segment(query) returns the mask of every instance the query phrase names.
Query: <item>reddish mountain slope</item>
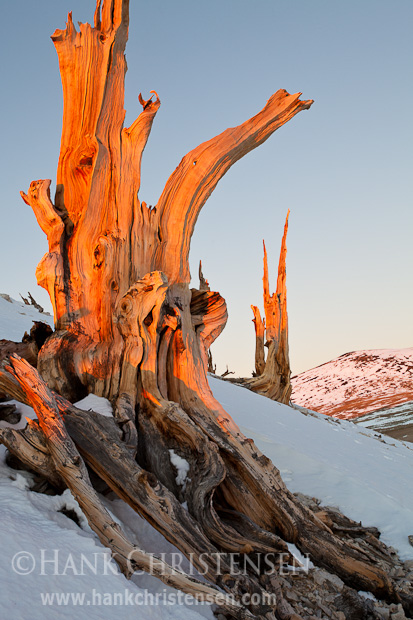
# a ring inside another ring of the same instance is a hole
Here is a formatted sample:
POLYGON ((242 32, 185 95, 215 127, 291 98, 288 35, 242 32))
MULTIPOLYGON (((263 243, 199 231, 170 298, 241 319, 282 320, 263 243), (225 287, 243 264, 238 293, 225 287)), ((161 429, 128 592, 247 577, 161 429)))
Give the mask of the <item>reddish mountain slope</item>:
POLYGON ((413 401, 413 348, 395 350, 372 350, 347 353, 331 361, 292 378, 293 390, 291 400, 298 405, 335 417, 349 419, 358 417, 379 410, 391 408, 402 403, 413 401))

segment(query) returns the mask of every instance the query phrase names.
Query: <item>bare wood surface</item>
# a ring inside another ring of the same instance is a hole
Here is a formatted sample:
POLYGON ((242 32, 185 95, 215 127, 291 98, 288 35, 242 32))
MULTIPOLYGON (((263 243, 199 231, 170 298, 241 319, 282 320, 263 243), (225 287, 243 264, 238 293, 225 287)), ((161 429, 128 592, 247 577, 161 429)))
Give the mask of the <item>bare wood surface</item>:
POLYGON ((251 308, 253 312, 254 316, 253 323, 254 321, 256 339, 255 360, 255 376, 259 376, 262 375, 265 369, 265 351, 264 347, 265 329, 265 319, 262 319, 260 312, 258 307, 252 305, 251 308))
MULTIPOLYGON (((70 13, 65 29, 57 30, 52 37, 58 56, 64 96, 63 124, 55 199, 50 199, 50 181, 33 181, 24 200, 30 204, 49 241, 49 251, 37 268, 38 282, 48 290, 54 309, 56 330, 39 351, 38 368, 47 386, 27 364, 12 356, 9 373, 0 373, 0 385, 19 395, 34 406, 56 471, 74 493, 99 537, 115 552, 126 573, 125 559, 132 546, 99 506, 81 457, 120 495, 186 555, 193 553, 197 563, 203 550, 246 553, 286 549, 286 542, 293 542, 315 562, 337 573, 346 583, 388 599, 399 601, 392 582, 374 563, 374 557, 339 539, 329 528, 287 490, 276 467, 249 440, 213 396, 207 380, 207 351, 224 327, 228 316, 224 298, 201 283, 201 290, 189 289, 189 244, 199 213, 216 185, 235 162, 268 139, 273 132, 313 103, 279 89, 255 116, 205 142, 186 154, 168 180, 154 208, 139 199, 141 158, 161 101, 155 91, 149 99, 138 96, 142 111, 129 128, 124 128, 125 49, 129 17, 127 0, 97 0, 93 26, 81 23, 77 31, 70 13), (116 422, 78 411, 70 403, 89 393, 107 397, 114 405, 116 422), (170 449, 188 461, 190 473, 185 485, 178 484, 170 460, 170 449)), ((285 275, 286 223, 273 308, 268 289, 266 312, 268 358, 262 377, 275 366, 283 368, 285 380, 277 388, 285 402, 289 398, 288 351, 285 275)), ((229 572, 219 584, 226 592, 261 591, 256 579, 235 580, 229 572)), ((273 609, 248 609, 226 602, 228 610, 239 617, 271 617, 273 609)), ((201 586, 185 576, 168 574, 166 582, 197 595, 201 586)), ((216 567, 210 559, 208 579, 217 583, 216 567)), ((137 566, 147 567, 147 557, 138 550, 137 566)), ((203 591, 216 592, 212 585, 202 585, 203 591)))
POLYGON ((172 567, 162 560, 151 555, 131 543, 118 525, 112 518, 102 504, 90 481, 86 467, 75 445, 67 432, 55 400, 52 394, 33 368, 24 360, 13 355, 7 370, 20 384, 30 400, 35 410, 56 470, 71 491, 86 517, 92 530, 96 533, 103 544, 111 549, 114 558, 126 577, 130 578, 136 570, 143 570, 157 577, 164 583, 191 595, 198 599, 218 603, 225 609, 238 617, 246 620, 254 617, 251 613, 233 598, 227 596, 214 586, 200 581, 172 567))
POLYGON ((289 355, 286 274, 286 257, 287 251, 286 242, 288 227, 289 210, 288 211, 284 228, 279 261, 276 292, 271 295, 269 284, 268 259, 265 244, 263 242, 264 256, 263 295, 265 315, 265 321, 261 320, 258 308, 251 306, 253 311, 256 337, 255 377, 244 381, 249 388, 254 391, 284 404, 289 404, 292 388, 290 379, 291 375, 289 355), (267 357, 264 362, 264 340, 266 340, 265 345, 268 349, 267 357))

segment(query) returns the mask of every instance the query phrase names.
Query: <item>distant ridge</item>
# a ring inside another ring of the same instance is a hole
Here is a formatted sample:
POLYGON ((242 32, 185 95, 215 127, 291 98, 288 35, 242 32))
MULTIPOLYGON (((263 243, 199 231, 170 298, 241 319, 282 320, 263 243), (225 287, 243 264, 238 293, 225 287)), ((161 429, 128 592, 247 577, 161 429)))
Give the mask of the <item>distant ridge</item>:
POLYGON ((352 419, 379 411, 390 409, 413 400, 413 348, 391 350, 364 350, 347 353, 331 361, 296 376, 292 378, 292 402, 327 415, 343 419, 352 419))

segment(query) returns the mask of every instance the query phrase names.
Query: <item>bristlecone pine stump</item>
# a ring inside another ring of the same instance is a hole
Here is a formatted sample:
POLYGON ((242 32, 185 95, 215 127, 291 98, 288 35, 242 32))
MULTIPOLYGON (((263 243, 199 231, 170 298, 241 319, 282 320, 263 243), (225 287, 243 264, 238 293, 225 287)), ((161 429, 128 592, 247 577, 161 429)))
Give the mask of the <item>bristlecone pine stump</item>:
POLYGON ((32 208, 49 241, 49 251, 37 267, 37 282, 48 291, 54 308, 55 331, 40 350, 37 370, 14 354, 1 373, 0 390, 33 406, 39 418, 23 431, 3 430, 0 439, 30 468, 45 476, 55 487, 69 487, 101 541, 112 549, 117 562, 128 577, 137 568, 150 569, 164 581, 199 598, 208 595, 218 601, 218 585, 228 596, 219 605, 236 617, 297 618, 283 598, 276 575, 268 580, 252 572, 234 577, 224 556, 217 567, 217 552, 246 554, 287 552, 286 541, 294 543, 316 563, 338 574, 347 584, 392 601, 400 601, 393 583, 374 563, 374 552, 369 556, 342 541, 286 489, 276 468, 241 431, 212 395, 207 379, 207 350, 225 326, 227 315, 225 301, 216 291, 190 289, 188 257, 191 236, 200 210, 218 182, 236 160, 264 142, 274 131, 313 103, 279 89, 260 112, 236 128, 231 128, 187 154, 169 178, 155 208, 138 199, 141 157, 161 100, 155 92, 147 102, 139 97, 143 110, 131 127, 124 128, 125 47, 128 34, 128 0, 97 0, 93 27, 83 23, 77 32, 70 14, 65 30, 56 30, 52 37, 59 59, 64 99, 63 126, 54 203, 50 195, 50 180, 34 181, 23 198, 32 208), (91 485, 85 463, 128 503, 200 568, 207 562, 209 586, 160 562, 153 567, 145 551, 134 548, 103 508, 91 485), (91 392, 109 398, 114 406, 115 420, 75 409, 69 402, 91 392), (191 464, 186 487, 177 485, 169 454, 170 448, 191 464), (243 605, 241 599, 244 592, 263 594, 265 590, 278 593, 277 603, 243 605))
POLYGON ((286 274, 286 256, 287 252, 286 241, 288 229, 288 220, 290 211, 288 210, 283 235, 279 260, 276 292, 270 296, 268 268, 268 260, 265 242, 263 242, 264 258, 263 295, 265 318, 262 318, 258 307, 253 305, 251 306, 254 316, 254 321, 256 339, 255 362, 255 372, 253 378, 244 380, 244 384, 254 391, 284 404, 289 404, 292 388, 290 379, 291 375, 289 356, 286 274), (264 347, 269 347, 266 360, 264 347))

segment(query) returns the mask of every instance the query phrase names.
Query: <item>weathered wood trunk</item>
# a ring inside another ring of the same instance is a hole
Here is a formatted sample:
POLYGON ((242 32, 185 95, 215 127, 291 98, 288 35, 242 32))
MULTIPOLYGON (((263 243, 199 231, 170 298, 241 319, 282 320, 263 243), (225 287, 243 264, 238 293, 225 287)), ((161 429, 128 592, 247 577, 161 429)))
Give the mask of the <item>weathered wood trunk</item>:
MULTIPOLYGON (((37 268, 38 283, 48 290, 54 308, 56 332, 43 349, 39 358, 39 369, 51 388, 72 399, 84 389, 117 401, 116 414, 121 422, 134 419, 134 403, 129 396, 132 386, 137 396, 136 370, 141 361, 140 336, 135 324, 133 336, 122 329, 136 294, 135 283, 155 272, 162 273, 166 317, 174 315, 184 342, 199 341, 178 373, 198 391, 198 380, 208 392, 207 380, 197 378, 200 360, 190 360, 203 354, 205 330, 210 344, 224 325, 193 327, 188 258, 191 235, 200 210, 220 179, 234 162, 266 140, 275 130, 311 104, 281 90, 271 97, 262 111, 238 127, 226 131, 187 154, 170 177, 156 206, 151 208, 138 199, 141 159, 160 101, 155 92, 148 102, 139 97, 144 109, 130 128, 124 128, 124 80, 126 68, 124 53, 128 30, 128 1, 117 0, 97 5, 94 28, 82 23, 77 33, 70 14, 65 30, 56 30, 52 37, 58 54, 64 94, 63 125, 55 201, 50 201, 50 180, 33 182, 24 200, 32 206, 40 226, 48 236, 49 250, 37 268)), ((157 342, 164 358, 155 360, 159 382, 166 384, 166 351, 180 335, 172 336, 173 329, 162 324, 163 312, 152 334, 164 342, 157 342)), ((207 301, 203 320, 211 325, 207 301)), ((147 307, 147 317, 153 308, 147 307)))
MULTIPOLYGON (((52 37, 58 54, 64 94, 63 126, 55 200, 50 199, 50 180, 33 182, 23 198, 32 207, 49 243, 49 250, 37 268, 38 283, 49 291, 54 310, 56 331, 39 351, 38 368, 44 380, 15 356, 0 376, 0 387, 9 394, 34 405, 41 426, 31 424, 25 431, 0 432, 1 440, 35 470, 72 489, 99 537, 120 555, 122 569, 131 545, 114 527, 91 490, 82 458, 124 499, 185 553, 253 553, 286 551, 285 541, 294 542, 315 561, 340 575, 348 583, 392 600, 399 600, 393 585, 381 569, 373 566, 366 555, 335 537, 329 528, 287 491, 276 468, 241 431, 213 396, 207 381, 207 350, 224 328, 227 318, 226 301, 206 284, 191 290, 188 260, 190 241, 199 212, 220 179, 237 160, 262 143, 278 128, 313 103, 279 89, 257 115, 235 128, 229 129, 187 154, 169 178, 155 208, 138 199, 141 159, 160 101, 155 92, 147 102, 140 97, 143 110, 130 128, 124 128, 123 92, 126 67, 124 53, 128 30, 128 0, 98 0, 93 27, 82 23, 77 33, 70 14, 65 30, 57 30, 52 37), (112 420, 100 423, 97 416, 76 410, 69 403, 88 391, 111 399, 124 442, 119 441, 119 428, 112 420), (179 485, 170 463, 170 449, 188 461, 190 469, 186 486, 179 485), (181 502, 187 501, 188 511, 182 509, 181 502)), ((247 575, 242 585, 229 574, 220 582, 212 559, 207 577, 240 600, 242 587, 261 592, 262 582, 247 575)), ((198 594, 203 587, 189 583, 185 576, 168 582, 198 594)), ((258 617, 271 617, 275 605, 250 609, 258 617)), ((252 617, 246 609, 226 603, 228 610, 239 617, 252 617)), ((286 334, 286 326, 277 324, 275 314, 273 324, 267 315, 267 329, 286 334)), ((146 558, 140 554, 136 566, 147 567, 146 558)))
POLYGON ((252 390, 284 404, 289 404, 292 388, 290 380, 291 374, 289 356, 286 276, 286 240, 287 236, 289 211, 288 211, 284 228, 279 262, 276 292, 270 296, 269 287, 268 261, 265 243, 263 243, 264 257, 263 294, 265 319, 261 318, 259 309, 255 306, 251 306, 253 312, 256 338, 255 371, 253 378, 243 382, 252 390), (264 346, 268 348, 267 359, 265 360, 264 346))
POLYGON ((254 322, 256 340, 255 355, 255 373, 253 373, 253 376, 258 377, 262 375, 265 369, 265 319, 266 318, 262 319, 259 308, 253 305, 251 306, 254 316, 253 322, 254 322))

